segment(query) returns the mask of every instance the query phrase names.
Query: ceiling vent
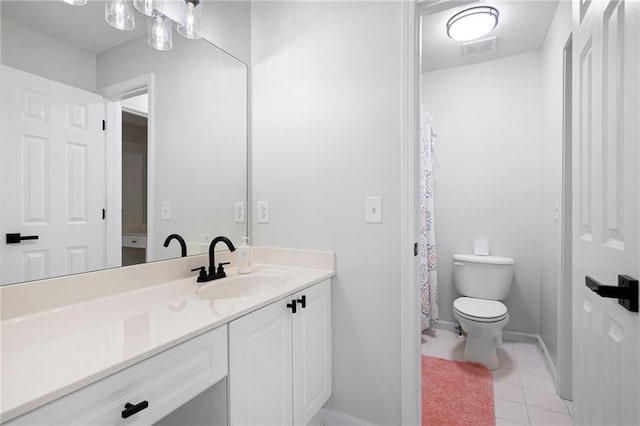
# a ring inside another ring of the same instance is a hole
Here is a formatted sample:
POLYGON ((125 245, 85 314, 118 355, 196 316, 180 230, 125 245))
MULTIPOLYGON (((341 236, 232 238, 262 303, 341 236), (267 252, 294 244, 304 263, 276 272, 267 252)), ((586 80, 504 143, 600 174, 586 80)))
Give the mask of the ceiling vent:
POLYGON ((492 52, 496 51, 497 37, 492 37, 485 39, 479 40, 463 43, 462 47, 463 53, 463 57, 467 58, 476 57, 481 55, 485 55, 492 52))

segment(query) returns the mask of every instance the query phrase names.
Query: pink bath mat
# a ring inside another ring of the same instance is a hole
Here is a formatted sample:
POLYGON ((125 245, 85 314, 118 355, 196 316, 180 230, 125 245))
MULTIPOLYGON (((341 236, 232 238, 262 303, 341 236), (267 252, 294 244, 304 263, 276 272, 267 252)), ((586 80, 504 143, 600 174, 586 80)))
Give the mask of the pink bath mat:
POLYGON ((495 419, 493 381, 490 370, 482 364, 448 360, 422 355, 422 426, 452 426, 456 425, 465 426, 487 426, 496 424, 495 419))

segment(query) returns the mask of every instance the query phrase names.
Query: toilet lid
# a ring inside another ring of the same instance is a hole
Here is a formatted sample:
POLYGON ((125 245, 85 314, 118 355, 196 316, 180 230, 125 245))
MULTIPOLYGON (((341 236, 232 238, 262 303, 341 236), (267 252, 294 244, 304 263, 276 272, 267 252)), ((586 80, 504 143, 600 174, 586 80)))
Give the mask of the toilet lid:
POLYGON ((505 316, 507 313, 507 309, 505 305, 499 301, 490 300, 466 297, 460 297, 454 301, 454 308, 460 313, 470 317, 485 319, 491 319, 505 316))

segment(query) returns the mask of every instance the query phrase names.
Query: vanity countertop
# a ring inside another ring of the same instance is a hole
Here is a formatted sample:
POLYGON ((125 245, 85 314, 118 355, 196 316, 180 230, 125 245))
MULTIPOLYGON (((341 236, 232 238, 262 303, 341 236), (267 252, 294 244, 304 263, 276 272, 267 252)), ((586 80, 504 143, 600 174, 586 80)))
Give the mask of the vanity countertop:
MULTIPOLYGON (((209 330, 216 328, 259 308, 333 276, 336 271, 327 269, 311 269, 263 264, 255 264, 253 272, 271 274, 286 272, 288 279, 275 290, 243 297, 209 300, 201 300, 196 293, 198 287, 194 277, 180 279, 20 317, 3 320, 1 324, 2 358, 1 371, 2 382, 0 420, 4 422, 16 417, 209 330)), ((228 272, 228 279, 238 275, 233 267, 228 272)))

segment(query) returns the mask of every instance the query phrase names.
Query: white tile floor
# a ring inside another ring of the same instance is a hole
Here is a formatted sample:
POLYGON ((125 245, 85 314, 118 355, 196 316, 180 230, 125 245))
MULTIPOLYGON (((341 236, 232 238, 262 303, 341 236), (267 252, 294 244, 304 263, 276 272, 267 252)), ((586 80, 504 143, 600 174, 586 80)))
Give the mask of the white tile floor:
MULTIPOLYGON (((536 344, 504 342, 502 348, 498 349, 500 368, 493 371, 496 420, 496 425, 572 425, 571 412, 571 403, 558 397, 547 369, 541 349, 536 344)), ((441 330, 431 330, 422 335, 422 354, 454 360, 461 360, 464 348, 465 338, 449 331, 441 330)))

